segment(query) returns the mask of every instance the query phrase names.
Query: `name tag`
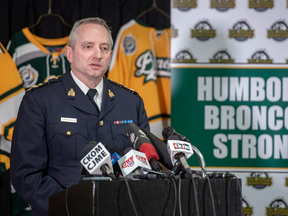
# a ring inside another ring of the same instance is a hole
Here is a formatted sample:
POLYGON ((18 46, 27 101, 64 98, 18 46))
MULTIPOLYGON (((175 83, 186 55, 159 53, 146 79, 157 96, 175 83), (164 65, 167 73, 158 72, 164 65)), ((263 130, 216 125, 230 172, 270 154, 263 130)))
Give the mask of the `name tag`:
POLYGON ((73 118, 61 117, 61 122, 68 122, 73 123, 77 123, 77 119, 75 118, 73 118))

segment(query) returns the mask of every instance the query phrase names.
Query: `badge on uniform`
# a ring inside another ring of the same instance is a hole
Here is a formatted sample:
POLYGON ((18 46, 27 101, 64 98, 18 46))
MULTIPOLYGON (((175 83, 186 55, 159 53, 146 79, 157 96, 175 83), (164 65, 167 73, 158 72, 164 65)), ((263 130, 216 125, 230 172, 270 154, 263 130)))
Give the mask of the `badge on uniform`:
POLYGON ((114 93, 109 89, 108 90, 109 97, 115 97, 114 93))
POLYGON ((68 97, 69 96, 75 97, 75 93, 73 89, 72 87, 68 93, 68 97))

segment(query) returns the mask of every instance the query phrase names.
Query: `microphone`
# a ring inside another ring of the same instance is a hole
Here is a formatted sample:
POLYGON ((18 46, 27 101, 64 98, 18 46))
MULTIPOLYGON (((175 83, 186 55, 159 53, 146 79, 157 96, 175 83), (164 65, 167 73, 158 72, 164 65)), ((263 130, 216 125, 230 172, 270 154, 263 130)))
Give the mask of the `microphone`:
MULTIPOLYGON (((141 179, 145 180, 156 179, 158 178, 156 174, 146 174, 142 171, 145 169, 146 170, 151 170, 151 168, 149 169, 146 168, 141 166, 141 168, 139 167, 137 168, 132 172, 125 177, 128 178, 135 180, 139 180, 141 179)), ((132 148, 133 147, 128 147, 130 148, 125 149, 124 153, 128 153, 130 150, 137 151, 132 148)))
POLYGON ((104 175, 109 176, 113 179, 116 179, 115 174, 114 176, 113 170, 110 153, 109 152, 101 142, 90 141, 84 148, 83 150, 83 154, 85 153, 84 157, 80 161, 83 167, 92 175, 104 175))
POLYGON ((145 153, 151 166, 153 170, 160 171, 162 170, 162 168, 160 164, 158 163, 159 157, 156 150, 149 139, 146 135, 137 125, 133 123, 129 123, 127 126, 127 132, 133 145, 134 149, 135 149, 141 152, 145 153))
POLYGON ((162 130, 162 134, 163 138, 167 141, 168 137, 172 136, 173 135, 177 136, 180 140, 185 141, 190 143, 190 141, 184 136, 176 132, 174 128, 170 127, 167 127, 162 130))
POLYGON ((171 161, 170 157, 167 150, 167 144, 161 140, 156 136, 152 133, 146 129, 145 128, 141 128, 142 130, 146 135, 151 142, 154 147, 156 150, 159 156, 159 162, 163 165, 168 169, 172 169, 173 165, 171 161))
POLYGON ((206 172, 205 161, 203 156, 199 149, 195 146, 191 144, 189 140, 189 139, 182 135, 178 133, 172 127, 168 127, 163 129, 162 134, 163 138, 167 141, 168 137, 171 137, 169 136, 174 135, 178 137, 179 139, 187 142, 190 143, 192 149, 194 152, 196 156, 198 162, 201 167, 202 171, 202 177, 205 178, 206 176, 206 172))
POLYGON ((115 176, 118 178, 120 176, 122 176, 121 170, 118 163, 116 162, 122 157, 122 153, 121 155, 119 148, 115 145, 116 144, 110 143, 105 146, 107 146, 107 150, 110 152, 111 156, 111 160, 115 176))
MULTIPOLYGON (((149 180, 147 179, 156 179, 157 177, 157 175, 153 174, 144 174, 143 169, 145 168, 141 167, 136 168, 134 171, 133 171, 124 177, 134 180, 143 179, 149 180)), ((128 147, 128 148, 124 150, 124 154, 128 153, 131 150, 135 150, 131 147, 128 147)))
MULTIPOLYGON (((163 137, 167 140, 167 143, 168 151, 171 157, 171 160, 173 160, 172 157, 181 163, 186 172, 183 174, 189 174, 191 177, 193 183, 193 187, 195 192, 194 194, 196 206, 196 210, 198 216, 199 215, 198 202, 197 196, 196 187, 193 176, 193 174, 187 162, 186 157, 187 159, 190 157, 195 153, 192 149, 192 145, 191 145, 189 140, 184 136, 176 132, 175 131, 172 127, 167 127, 169 128, 164 128, 162 132, 163 137), (172 135, 168 135, 171 134, 172 132, 172 135)), ((208 179, 209 184, 210 186, 210 182, 208 179)), ((204 171, 203 169, 203 173, 206 173, 204 171)))
MULTIPOLYGON (((93 141, 89 141, 91 142, 87 142, 89 143, 83 148, 82 153, 83 159, 97 144, 97 142, 93 141)), ((81 175, 85 175, 86 177, 90 177, 92 176, 82 164, 82 168, 81 175)))
POLYGON ((178 136, 172 135, 168 137, 167 142, 167 146, 168 152, 170 156, 172 163, 176 165, 178 160, 180 162, 184 169, 188 174, 192 175, 192 172, 189 165, 188 164, 186 158, 188 159, 190 157, 194 154, 190 143, 183 141, 179 140, 178 136))
MULTIPOLYGON (((143 171, 141 170, 143 169, 141 165, 143 164, 140 164, 140 167, 138 167, 130 173, 124 177, 129 178, 135 180, 134 175, 144 175, 143 171)), ((124 150, 124 151, 125 156, 129 151, 134 150, 133 147, 129 147, 124 150)))
POLYGON ((132 148, 129 148, 125 149, 124 153, 127 153, 122 157, 118 160, 118 162, 119 166, 123 175, 123 177, 129 178, 135 180, 134 175, 142 175, 144 174, 142 170, 143 168, 150 169, 151 169, 147 158, 145 154, 145 153, 137 151, 131 147, 132 148))

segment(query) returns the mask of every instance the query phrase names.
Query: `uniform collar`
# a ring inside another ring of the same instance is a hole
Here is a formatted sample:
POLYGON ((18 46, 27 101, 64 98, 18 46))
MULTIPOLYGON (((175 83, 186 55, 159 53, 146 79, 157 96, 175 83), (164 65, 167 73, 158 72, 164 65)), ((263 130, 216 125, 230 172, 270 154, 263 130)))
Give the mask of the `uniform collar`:
MULTIPOLYGON (((72 70, 71 71, 71 75, 73 79, 78 86, 83 92, 86 95, 89 89, 89 87, 88 87, 76 77, 72 70)), ((97 90, 97 94, 98 100, 99 98, 102 102, 103 94, 103 76, 100 82, 95 88, 97 90)))
MULTIPOLYGON (((98 114, 95 114, 96 110, 95 108, 90 101, 89 101, 84 93, 76 83, 72 77, 71 73, 69 70, 62 75, 62 80, 67 96, 68 99, 71 99, 71 105, 86 112, 93 114, 97 115, 98 114)), ((99 120, 103 118, 113 109, 114 109, 115 105, 113 101, 115 100, 115 96, 113 92, 113 87, 108 80, 104 77, 102 79, 103 83, 103 87, 102 91, 103 95, 103 102, 99 118, 99 120)))
POLYGON ((71 73, 68 69, 62 76, 62 81, 67 95, 67 99, 69 99, 71 103, 71 105, 79 109, 91 114, 98 115, 97 113, 98 113, 94 106, 93 105, 87 98, 87 97, 84 93, 76 83, 72 77, 71 73))

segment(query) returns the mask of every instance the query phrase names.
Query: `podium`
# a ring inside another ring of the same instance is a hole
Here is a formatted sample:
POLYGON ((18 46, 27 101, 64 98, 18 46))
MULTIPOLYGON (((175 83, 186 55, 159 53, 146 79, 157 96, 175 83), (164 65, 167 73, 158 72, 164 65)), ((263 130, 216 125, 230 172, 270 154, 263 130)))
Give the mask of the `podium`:
MULTIPOLYGON (((49 197, 49 216, 62 216, 66 215, 73 216, 131 216, 136 215, 130 199, 127 186, 124 180, 115 180, 111 181, 82 181, 76 185, 64 190, 49 197)), ((196 209, 193 185, 192 180, 186 179, 182 179, 176 182, 177 188, 176 195, 180 197, 175 197, 175 188, 173 182, 168 179, 157 179, 153 180, 129 180, 128 183, 135 208, 139 216, 172 216, 174 211, 175 201, 177 205, 176 215, 180 215, 179 210, 179 198, 180 200, 182 215, 189 216, 196 216, 196 209)), ((242 216, 242 192, 241 179, 216 179, 210 179, 214 199, 214 203, 217 216, 229 215, 238 216, 242 216)), ((211 201, 210 190, 207 179, 194 179, 197 192, 197 196, 200 216, 213 216, 213 210, 211 201)))

